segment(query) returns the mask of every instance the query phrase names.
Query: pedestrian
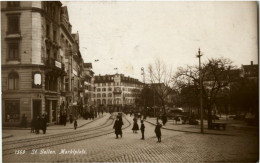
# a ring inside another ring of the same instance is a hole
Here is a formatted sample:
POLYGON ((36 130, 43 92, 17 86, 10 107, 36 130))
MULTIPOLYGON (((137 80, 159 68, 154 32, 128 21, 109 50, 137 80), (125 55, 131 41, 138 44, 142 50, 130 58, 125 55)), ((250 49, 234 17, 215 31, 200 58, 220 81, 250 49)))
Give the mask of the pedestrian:
POLYGON ((31 122, 31 133, 34 133, 35 131, 36 119, 34 117, 31 122))
POLYGON ((47 119, 45 115, 43 115, 41 119, 41 127, 42 125, 43 134, 47 133, 46 132, 47 126, 47 119))
POLYGON ((37 118, 35 122, 35 126, 36 134, 39 134, 39 131, 41 127, 41 121, 39 116, 37 116, 37 118))
POLYGON ((157 124, 155 128, 156 138, 157 136, 158 142, 161 142, 161 128, 162 126, 158 121, 157 124))
POLYGON ((167 116, 165 112, 162 116, 162 121, 164 126, 165 125, 167 121, 167 116))
POLYGON ((138 125, 136 115, 133 119, 134 122, 132 130, 133 130, 133 133, 137 133, 137 130, 139 130, 139 126, 138 125))
POLYGON ((73 122, 73 117, 71 113, 69 116, 70 124, 74 123, 73 122))
POLYGON ((122 139, 122 127, 123 123, 124 122, 120 121, 120 117, 118 115, 117 118, 114 124, 113 129, 115 129, 116 139, 118 139, 118 135, 120 135, 122 139))
POLYGON ((77 124, 78 126, 77 121, 75 118, 74 123, 74 128, 76 131, 77 128, 77 124))
POLYGON ((143 122, 143 120, 141 120, 141 128, 140 129, 142 134, 142 138, 140 139, 144 140, 144 136, 145 126, 143 122))

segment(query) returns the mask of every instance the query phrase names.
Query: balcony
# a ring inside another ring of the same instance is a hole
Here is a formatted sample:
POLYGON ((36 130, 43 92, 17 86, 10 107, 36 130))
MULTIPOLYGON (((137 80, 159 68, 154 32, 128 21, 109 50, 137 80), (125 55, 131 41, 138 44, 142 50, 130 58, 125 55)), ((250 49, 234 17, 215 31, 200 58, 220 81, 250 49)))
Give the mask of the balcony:
POLYGON ((58 61, 52 58, 47 59, 45 61, 45 65, 49 68, 59 70, 61 70, 65 72, 65 64, 58 61))
POLYGON ((121 94, 122 92, 121 88, 119 87, 118 87, 114 89, 113 93, 116 94, 121 94))

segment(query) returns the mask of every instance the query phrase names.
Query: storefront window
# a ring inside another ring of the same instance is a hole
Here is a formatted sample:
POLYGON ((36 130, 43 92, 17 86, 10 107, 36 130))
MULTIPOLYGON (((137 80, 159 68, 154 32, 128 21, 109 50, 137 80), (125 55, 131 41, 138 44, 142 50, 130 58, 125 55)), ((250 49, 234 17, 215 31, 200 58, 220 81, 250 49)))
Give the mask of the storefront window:
POLYGON ((20 118, 20 101, 18 100, 7 100, 9 101, 5 101, 5 122, 19 122, 20 118))

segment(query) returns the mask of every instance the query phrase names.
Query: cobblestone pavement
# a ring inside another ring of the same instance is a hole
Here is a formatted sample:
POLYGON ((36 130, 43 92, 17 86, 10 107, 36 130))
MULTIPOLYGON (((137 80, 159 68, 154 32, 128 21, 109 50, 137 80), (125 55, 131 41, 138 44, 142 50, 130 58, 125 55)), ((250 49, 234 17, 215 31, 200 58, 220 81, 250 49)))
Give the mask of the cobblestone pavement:
MULTIPOLYGON (((31 151, 26 151, 26 153, 22 155, 17 154, 13 155, 3 156, 3 162, 29 162, 27 161, 36 162, 49 162, 53 161, 68 162, 256 162, 258 159, 258 135, 253 132, 249 132, 248 134, 231 136, 215 135, 203 135, 195 133, 180 132, 167 130, 162 130, 162 142, 158 143, 154 133, 154 126, 148 123, 145 123, 146 127, 145 136, 146 140, 140 140, 141 136, 140 130, 137 135, 133 133, 131 129, 132 126, 123 131, 123 138, 115 139, 115 135, 111 134, 82 141, 55 146, 44 149, 46 151, 48 150, 57 152, 54 154, 39 154, 42 149, 38 149, 38 154, 30 154, 31 151), (82 154, 59 154, 62 149, 69 150, 73 149, 78 150, 83 150, 86 152, 82 154)), ((132 121, 132 118, 127 116, 128 119, 132 121)))

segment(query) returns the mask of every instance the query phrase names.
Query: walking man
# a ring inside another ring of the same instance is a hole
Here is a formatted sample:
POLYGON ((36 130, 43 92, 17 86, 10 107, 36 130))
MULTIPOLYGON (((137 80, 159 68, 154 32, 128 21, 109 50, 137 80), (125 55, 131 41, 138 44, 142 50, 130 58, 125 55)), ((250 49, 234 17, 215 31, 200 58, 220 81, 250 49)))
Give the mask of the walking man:
POLYGON ((158 121, 157 124, 155 128, 155 132, 159 143, 160 141, 161 143, 161 128, 162 126, 158 121))
POLYGON ((46 133, 47 125, 47 120, 45 115, 43 115, 41 120, 43 133, 44 135, 46 133))
POLYGON ((144 136, 145 126, 143 123, 143 120, 141 120, 141 128, 142 138, 140 139, 144 140, 144 136))
POLYGON ((74 128, 76 131, 77 127, 77 120, 75 118, 74 123, 74 128))
POLYGON ((117 116, 117 118, 114 124, 113 129, 115 129, 116 139, 118 139, 118 135, 121 135, 121 139, 122 137, 122 127, 123 123, 124 122, 120 121, 120 116, 117 116))

